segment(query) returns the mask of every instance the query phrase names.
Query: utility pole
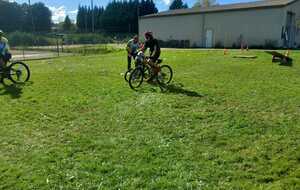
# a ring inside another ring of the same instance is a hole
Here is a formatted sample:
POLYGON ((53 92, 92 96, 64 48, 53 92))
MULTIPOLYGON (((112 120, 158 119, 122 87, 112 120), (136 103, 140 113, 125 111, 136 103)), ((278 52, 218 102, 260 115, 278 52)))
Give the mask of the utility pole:
POLYGON ((140 7, 139 0, 137 0, 137 33, 139 36, 139 23, 140 11, 140 7))
POLYGON ((93 0, 91 0, 92 16, 92 33, 96 32, 95 31, 95 24, 94 11, 94 5, 93 0))
POLYGON ((31 18, 32 30, 34 33, 35 31, 35 27, 34 22, 32 9, 31 4, 31 0, 28 0, 29 8, 29 13, 31 18))
POLYGON ((88 25, 87 24, 88 18, 87 20, 88 17, 86 16, 88 16, 86 12, 85 17, 85 30, 86 34, 88 31, 88 26, 87 28, 88 25))

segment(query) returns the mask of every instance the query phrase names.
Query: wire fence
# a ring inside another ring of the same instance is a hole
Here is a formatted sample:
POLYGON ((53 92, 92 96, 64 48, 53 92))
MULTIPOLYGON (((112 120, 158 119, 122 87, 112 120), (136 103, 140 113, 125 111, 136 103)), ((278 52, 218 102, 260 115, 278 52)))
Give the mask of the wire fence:
POLYGON ((109 44, 80 44, 74 45, 64 44, 60 44, 57 46, 30 46, 16 47, 12 48, 11 52, 13 56, 13 61, 28 61, 33 60, 48 59, 67 56, 77 55, 81 55, 86 56, 84 55, 99 54, 104 54, 117 51, 121 51, 125 49, 125 44, 123 43, 111 43, 109 44))

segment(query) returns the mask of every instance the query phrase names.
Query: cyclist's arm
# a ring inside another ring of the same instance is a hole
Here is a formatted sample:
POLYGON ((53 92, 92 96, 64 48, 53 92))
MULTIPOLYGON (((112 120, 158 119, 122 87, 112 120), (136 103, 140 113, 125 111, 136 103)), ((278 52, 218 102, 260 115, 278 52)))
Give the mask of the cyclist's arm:
POLYGON ((6 47, 5 48, 8 53, 10 51, 10 47, 8 43, 6 43, 6 47))
POLYGON ((0 49, 0 55, 4 56, 7 51, 6 50, 6 46, 4 46, 4 47, 0 49))
POLYGON ((144 44, 143 45, 141 49, 141 52, 142 50, 144 54, 145 53, 149 47, 147 42, 144 44))
POLYGON ((131 43, 130 40, 127 44, 126 49, 128 54, 132 53, 131 52, 131 43))

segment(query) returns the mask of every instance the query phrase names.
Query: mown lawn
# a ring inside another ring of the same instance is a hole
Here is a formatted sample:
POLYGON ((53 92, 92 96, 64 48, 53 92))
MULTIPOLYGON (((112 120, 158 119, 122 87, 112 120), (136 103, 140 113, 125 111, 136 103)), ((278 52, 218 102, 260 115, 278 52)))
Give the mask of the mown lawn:
POLYGON ((167 92, 161 92, 160 88, 146 84, 137 92, 131 90, 120 75, 126 67, 124 52, 87 56, 78 56, 49 60, 29 62, 32 72, 31 82, 24 86, 0 86, 0 189, 161 189, 271 189, 300 189, 300 52, 290 52, 295 61, 293 67, 279 66, 271 63, 271 56, 261 51, 248 53, 257 55, 259 59, 234 59, 231 54, 239 54, 238 50, 224 57, 223 51, 177 50, 170 50, 162 54, 166 63, 173 67, 175 74, 174 81, 167 92))

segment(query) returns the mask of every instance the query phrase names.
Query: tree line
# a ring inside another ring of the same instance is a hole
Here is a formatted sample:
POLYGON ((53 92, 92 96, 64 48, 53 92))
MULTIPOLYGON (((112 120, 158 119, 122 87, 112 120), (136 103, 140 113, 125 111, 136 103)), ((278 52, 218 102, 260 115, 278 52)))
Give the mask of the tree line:
MULTIPOLYGON (((94 31, 100 32, 103 31, 107 32, 124 33, 138 33, 138 17, 141 16, 157 13, 158 10, 153 0, 112 0, 105 8, 100 6, 91 7, 87 6, 79 6, 78 10, 76 26, 72 23, 69 17, 67 16, 64 23, 59 24, 63 31, 95 32, 94 31)), ((52 15, 50 9, 40 2, 32 5, 25 4, 18 4, 18 3, 0 0, 0 29, 4 30, 8 32, 14 31, 35 32, 50 32, 53 25, 51 18, 52 15)), ((184 0, 173 0, 169 8, 171 10, 188 8, 187 4, 182 1, 184 0)), ((215 4, 216 0, 197 0, 195 6, 199 6, 203 7, 215 4)))
MULTIPOLYGON (((87 6, 79 6, 78 10, 77 19, 77 29, 81 32, 106 31, 109 32, 135 33, 137 33, 138 29, 138 17, 150 14, 153 14, 159 12, 153 0, 113 0, 105 8, 101 7, 97 7, 92 8, 87 6)), ((188 8, 188 5, 181 0, 173 0, 169 7, 169 10, 182 9, 188 8)), ((206 7, 211 6, 216 4, 216 0, 196 0, 194 7, 206 7)))
POLYGON ((36 3, 32 5, 25 4, 19 4, 6 1, 0 0, 0 25, 1 29, 10 32, 14 31, 39 32, 46 32, 51 30, 52 23, 51 18, 52 14, 48 7, 47 7, 42 3, 36 3))
POLYGON ((97 7, 97 6, 93 8, 85 6, 79 6, 78 10, 77 19, 77 27, 79 31, 84 32, 90 32, 95 29, 97 31, 117 32, 130 33, 136 33, 138 30, 138 16, 143 16, 149 14, 157 13, 158 11, 155 4, 152 0, 144 0, 138 1, 140 0, 118 1, 114 0, 107 5, 106 8, 101 7, 97 7))

